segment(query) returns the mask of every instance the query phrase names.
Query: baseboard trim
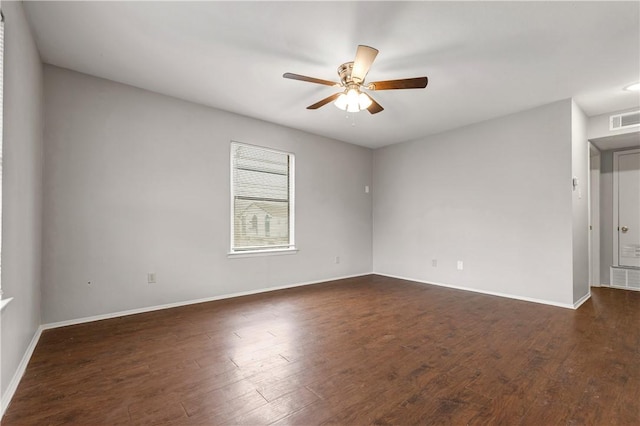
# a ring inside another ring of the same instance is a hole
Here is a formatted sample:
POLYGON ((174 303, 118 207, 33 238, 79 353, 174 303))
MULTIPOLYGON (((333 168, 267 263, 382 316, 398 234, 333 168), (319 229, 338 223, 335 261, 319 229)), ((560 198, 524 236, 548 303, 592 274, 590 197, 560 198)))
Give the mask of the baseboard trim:
POLYGON ((577 309, 591 297, 591 291, 588 292, 588 293, 573 304, 573 309, 577 309))
POLYGON ((39 326, 25 352, 6 390, 2 395, 0 410, 0 422, 13 397, 24 374, 42 333, 44 327, 39 326))
POLYGON ((373 272, 373 274, 393 278, 416 282, 417 283, 431 285, 472 292, 512 299, 530 302, 547 305, 571 309, 576 309, 573 304, 563 303, 521 296, 497 292, 483 290, 461 286, 422 280, 390 274, 377 272, 373 272))
POLYGON ((96 321, 149 312, 183 306, 214 301, 256 294, 322 283, 371 275, 371 272, 358 274, 305 282, 281 286, 271 287, 210 297, 177 302, 134 309, 80 318, 56 322, 44 324, 40 327, 45 330, 96 321))

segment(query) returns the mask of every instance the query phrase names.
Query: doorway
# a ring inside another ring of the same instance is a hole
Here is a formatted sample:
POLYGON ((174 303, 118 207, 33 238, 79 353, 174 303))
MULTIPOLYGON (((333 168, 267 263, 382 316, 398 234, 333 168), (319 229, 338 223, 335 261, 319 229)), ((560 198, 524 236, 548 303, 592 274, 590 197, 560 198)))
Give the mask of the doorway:
POLYGON ((640 268, 640 149, 614 152, 613 197, 613 216, 614 220, 613 243, 614 266, 629 268, 640 268))

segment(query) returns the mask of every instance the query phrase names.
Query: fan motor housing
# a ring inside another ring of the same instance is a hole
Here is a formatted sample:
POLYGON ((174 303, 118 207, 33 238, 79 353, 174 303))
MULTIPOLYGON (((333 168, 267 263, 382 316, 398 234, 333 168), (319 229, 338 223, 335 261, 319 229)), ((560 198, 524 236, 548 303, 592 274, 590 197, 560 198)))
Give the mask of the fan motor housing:
POLYGON ((352 83, 351 73, 353 68, 354 62, 346 62, 338 67, 337 71, 343 85, 343 86, 347 86, 350 83, 352 83))

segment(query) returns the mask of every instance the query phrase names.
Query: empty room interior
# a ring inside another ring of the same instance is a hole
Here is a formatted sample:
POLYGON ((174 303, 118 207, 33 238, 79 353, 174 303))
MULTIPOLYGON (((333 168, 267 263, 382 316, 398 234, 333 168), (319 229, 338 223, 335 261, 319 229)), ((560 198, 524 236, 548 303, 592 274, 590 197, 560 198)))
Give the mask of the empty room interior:
POLYGON ((0 106, 2 186, 0 361, 1 421, 5 424, 346 424, 640 425, 640 1, 569 2, 75 2, 2 0, 0 106))

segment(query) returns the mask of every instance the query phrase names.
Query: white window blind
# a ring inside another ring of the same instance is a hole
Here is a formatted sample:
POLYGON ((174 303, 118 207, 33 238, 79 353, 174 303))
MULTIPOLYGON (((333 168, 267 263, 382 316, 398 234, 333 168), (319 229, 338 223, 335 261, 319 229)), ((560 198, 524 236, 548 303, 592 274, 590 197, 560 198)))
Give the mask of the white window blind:
MULTIPOLYGON (((4 64, 4 16, 1 10, 1 1, 0 3, 0 224, 2 220, 2 186, 3 142, 3 92, 4 84, 3 80, 4 64)), ((1 267, 0 263, 0 298, 2 295, 1 267)), ((0 228, 0 253, 1 251, 1 245, 2 237, 0 228)))
POLYGON ((231 142, 232 181, 231 196, 232 209, 231 240, 231 253, 254 251, 290 249, 294 247, 293 182, 294 158, 292 154, 240 143, 231 142))

